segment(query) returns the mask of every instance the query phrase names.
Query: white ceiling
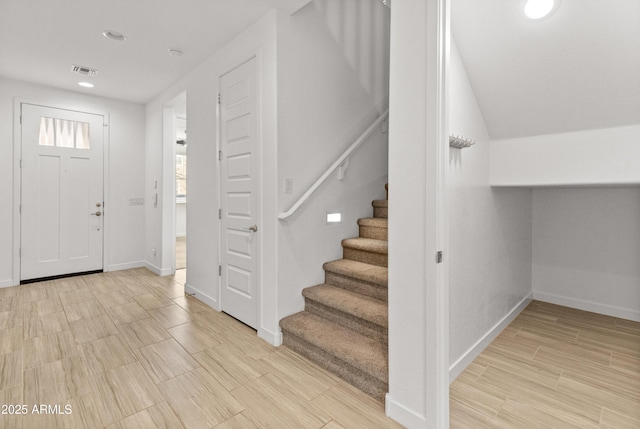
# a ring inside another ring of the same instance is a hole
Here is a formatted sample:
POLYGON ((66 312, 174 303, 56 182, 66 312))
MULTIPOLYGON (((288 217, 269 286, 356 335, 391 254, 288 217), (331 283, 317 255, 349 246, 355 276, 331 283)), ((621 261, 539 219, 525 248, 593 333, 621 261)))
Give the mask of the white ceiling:
POLYGON ((274 7, 279 7, 288 12, 307 2, 299 0, 179 0, 0 0, 0 76, 76 91, 142 103, 146 102, 196 66, 274 7), (95 68, 100 71, 94 79, 71 73, 71 64, 95 68), (123 42, 114 42, 102 36, 104 29, 124 33, 128 39, 123 42), (184 53, 180 58, 168 56, 168 48, 180 48, 184 53), (77 86, 82 79, 95 83, 95 88, 88 90, 77 86))
MULTIPOLYGON (((558 10, 550 17, 540 22, 527 21, 521 13, 525 0, 451 0, 453 33, 492 138, 508 138, 640 123, 640 0, 561 0, 558 10)), ((274 6, 290 12, 306 4, 308 0, 23 0, 0 0, 0 76, 76 91, 142 103, 146 102, 196 66, 274 6), (76 85, 84 77, 70 72, 71 64, 98 68, 99 75, 91 80, 96 86, 88 91, 76 85), (127 34, 126 42, 112 42, 101 35, 105 29, 127 34), (184 50, 183 56, 175 58, 168 56, 169 47, 184 50)))
POLYGON ((561 0, 554 14, 539 22, 528 21, 523 14, 524 0, 452 0, 452 31, 491 137, 495 139, 528 136, 636 124, 640 124, 640 0, 561 0))

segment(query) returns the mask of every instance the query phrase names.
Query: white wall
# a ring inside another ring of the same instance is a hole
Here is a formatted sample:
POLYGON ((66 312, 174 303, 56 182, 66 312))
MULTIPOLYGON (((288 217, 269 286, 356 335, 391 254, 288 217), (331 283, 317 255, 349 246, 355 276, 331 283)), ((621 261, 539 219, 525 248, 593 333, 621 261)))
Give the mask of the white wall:
POLYGON ((450 348, 451 380, 459 374, 506 324, 513 317, 527 304, 531 294, 531 261, 532 243, 531 224, 532 197, 530 189, 496 189, 490 187, 490 141, 485 124, 456 45, 452 42, 450 65, 450 132, 476 140, 475 146, 463 149, 450 149, 448 196, 449 200, 450 248, 450 348))
POLYGON ((640 321, 640 189, 636 187, 621 188, 539 189, 533 190, 533 290, 535 299, 595 312, 640 321))
POLYGON ((105 185, 108 191, 108 198, 105 208, 105 220, 108 224, 107 231, 109 235, 105 239, 108 265, 105 270, 114 270, 140 266, 143 260, 142 249, 144 231, 141 227, 144 223, 144 208, 140 206, 129 206, 129 198, 144 196, 143 180, 144 174, 144 109, 142 105, 51 88, 18 81, 0 78, 0 180, 7 185, 0 188, 0 198, 3 202, 0 207, 0 286, 7 286, 18 280, 17 273, 13 273, 14 257, 12 249, 13 213, 13 162, 13 104, 15 98, 55 107, 108 114, 110 122, 109 135, 108 181, 105 185))
MULTIPOLYGON (((364 0, 315 0, 292 16, 281 16, 278 25, 278 195, 280 212, 287 211, 309 187, 349 146, 385 108, 388 98, 389 10, 379 2, 364 0), (284 178, 293 178, 293 192, 285 195, 283 187, 284 178)), ((371 200, 384 198, 387 175, 387 135, 377 130, 351 158, 343 182, 331 177, 294 216, 280 223, 278 239, 279 318, 303 310, 302 289, 323 282, 322 263, 342 257, 341 240, 358 235, 357 218, 372 216, 371 200), (326 211, 339 211, 344 215, 341 225, 325 225, 326 211)))
POLYGON ((553 134, 511 139, 496 140, 491 143, 491 184, 495 186, 572 186, 640 184, 640 125, 590 130, 558 134, 553 134))
POLYGON ((175 237, 185 237, 187 232, 186 229, 187 224, 186 219, 186 213, 187 207, 186 203, 176 203, 176 210, 175 214, 176 218, 176 222, 175 237))

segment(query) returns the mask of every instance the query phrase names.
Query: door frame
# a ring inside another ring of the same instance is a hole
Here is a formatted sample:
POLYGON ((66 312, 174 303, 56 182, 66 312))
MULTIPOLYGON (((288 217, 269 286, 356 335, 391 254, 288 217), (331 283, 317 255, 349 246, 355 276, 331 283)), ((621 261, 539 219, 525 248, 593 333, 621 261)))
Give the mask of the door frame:
POLYGON ((109 113, 91 108, 84 109, 80 106, 66 105, 16 97, 13 104, 13 220, 12 249, 12 286, 19 286, 21 279, 21 257, 20 253, 21 241, 21 195, 22 183, 21 179, 22 129, 21 119, 22 109, 22 104, 27 104, 62 110, 84 113, 102 116, 103 120, 103 187, 104 208, 106 213, 103 219, 103 254, 102 263, 104 272, 108 271, 109 262, 110 215, 109 217, 110 203, 109 180, 109 157, 110 123, 109 113))
MULTIPOLYGON (((260 59, 257 51, 240 57, 225 67, 218 73, 216 82, 218 95, 221 95, 221 81, 224 76, 250 61, 255 60, 256 96, 256 140, 255 153, 257 162, 256 173, 257 184, 256 219, 260 235, 254 238, 258 240, 256 247, 257 258, 256 267, 256 285, 255 289, 256 299, 255 309, 256 313, 256 329, 260 336, 263 303, 262 296, 263 277, 262 273, 264 244, 262 237, 264 220, 262 200, 263 192, 262 179, 263 166, 262 147, 263 143, 262 110, 263 109, 261 95, 262 93, 260 59)), ((217 128, 216 139, 216 154, 220 154, 222 141, 221 112, 221 104, 218 100, 216 104, 216 124, 217 128)), ((217 200, 218 208, 222 209, 222 177, 221 158, 217 156, 217 200)), ((222 220, 219 216, 218 223, 218 264, 221 268, 223 251, 221 244, 222 231, 222 220)), ((219 270, 218 283, 218 296, 219 310, 223 311, 222 284, 222 276, 219 270)))

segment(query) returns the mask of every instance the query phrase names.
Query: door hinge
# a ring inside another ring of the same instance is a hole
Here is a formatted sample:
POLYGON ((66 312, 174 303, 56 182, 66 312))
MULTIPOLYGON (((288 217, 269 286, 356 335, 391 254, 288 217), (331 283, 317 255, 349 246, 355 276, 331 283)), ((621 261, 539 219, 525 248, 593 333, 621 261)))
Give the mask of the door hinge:
POLYGON ((219 275, 220 277, 222 274, 222 267, 223 266, 219 265, 219 271, 218 269, 219 275))
POLYGON ((222 217, 222 211, 220 208, 218 211, 218 216, 220 220, 222 217))
POLYGON ((437 253, 436 251, 436 256, 435 258, 437 264, 442 263, 443 259, 443 253, 442 251, 438 251, 437 253))
POLYGON ((19 167, 22 168, 22 161, 20 158, 19 163, 19 167))
POLYGON ((218 96, 218 104, 221 104, 221 93, 219 93, 218 96))
POLYGON ((222 150, 219 150, 218 153, 218 160, 221 161, 222 159, 222 150))
POLYGON ((22 116, 21 114, 19 118, 20 124, 22 124, 22 116))

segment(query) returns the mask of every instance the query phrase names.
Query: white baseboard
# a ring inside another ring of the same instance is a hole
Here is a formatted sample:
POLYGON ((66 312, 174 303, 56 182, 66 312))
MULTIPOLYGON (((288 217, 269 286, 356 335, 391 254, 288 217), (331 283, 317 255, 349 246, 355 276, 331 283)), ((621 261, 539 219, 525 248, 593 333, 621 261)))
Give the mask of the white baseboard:
POLYGON ((533 291, 533 298, 537 300, 563 306, 601 314, 625 319, 640 322, 640 311, 632 309, 622 308, 594 302, 581 300, 574 298, 541 292, 533 291))
POLYGON ((418 414, 393 400, 388 392, 385 396, 385 414, 390 418, 410 429, 416 428, 422 428, 426 427, 426 421, 424 416, 418 414))
POLYGON ((174 273, 174 269, 172 268, 161 268, 159 274, 161 276, 166 276, 173 275, 174 273))
POLYGON ((109 265, 105 271, 109 272, 114 271, 118 271, 137 268, 146 267, 147 267, 147 265, 145 261, 136 261, 132 262, 118 264, 115 264, 109 265))
MULTIPOLYGON (((16 285, 13 280, 14 279, 9 279, 5 280, 0 280, 0 288, 4 288, 16 286, 16 285)), ((18 283, 19 285, 19 282, 18 283)))
POLYGON ((189 284, 185 284, 185 292, 194 298, 197 299, 215 310, 220 312, 219 304, 218 300, 210 296, 198 289, 189 284))
POLYGON ((278 347, 276 346, 281 346, 283 341, 282 332, 279 330, 275 333, 261 326, 258 330, 258 336, 268 342, 272 345, 278 347))
POLYGON ((147 268, 149 270, 160 276, 165 276, 172 275, 173 273, 173 269, 171 268, 159 268, 147 261, 144 261, 144 265, 143 266, 147 268))
POLYGON ((151 271, 157 275, 160 275, 161 269, 152 264, 147 261, 144 262, 144 267, 151 271))
POLYGON ((473 360, 500 334, 524 309, 533 299, 532 293, 530 293, 515 306, 496 324, 454 363, 450 366, 449 373, 449 379, 450 383, 454 381, 473 360))

